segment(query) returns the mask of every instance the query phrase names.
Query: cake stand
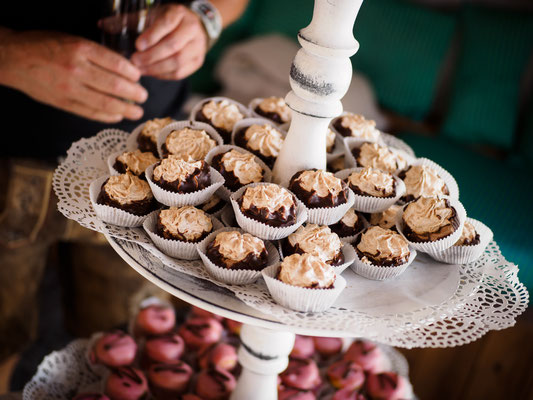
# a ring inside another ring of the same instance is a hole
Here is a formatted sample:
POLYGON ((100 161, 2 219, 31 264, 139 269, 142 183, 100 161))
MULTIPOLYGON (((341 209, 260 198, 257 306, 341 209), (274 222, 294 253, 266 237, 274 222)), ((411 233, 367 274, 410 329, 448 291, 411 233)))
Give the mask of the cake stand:
MULTIPOLYGON (((186 261, 173 259, 160 252, 141 229, 108 225, 97 218, 89 200, 88 183, 107 173, 106 159, 111 153, 125 150, 128 133, 116 130, 104 130, 94 137, 75 142, 54 175, 54 189, 59 200, 58 208, 67 217, 88 228, 104 233, 112 247, 133 268, 147 279, 171 294, 189 303, 214 313, 243 323, 239 361, 244 369, 231 399, 251 399, 264 400, 277 398, 276 377, 287 365, 295 334, 335 337, 362 337, 398 347, 450 347, 474 341, 490 330, 503 329, 514 325, 516 317, 526 309, 529 295, 517 277, 518 268, 503 258, 496 243, 492 242, 477 261, 464 265, 443 265, 421 253, 405 273, 393 281, 377 282, 358 277, 350 270, 343 272, 348 285, 332 308, 322 313, 302 313, 285 309, 273 302, 262 280, 247 286, 229 285, 214 281, 206 272, 200 261, 186 261)), ((356 52, 358 45, 351 33, 361 0, 316 0, 312 23, 298 34, 302 48, 295 57, 290 74, 291 90, 286 99, 293 112, 293 119, 283 147, 274 168, 274 180, 285 185, 295 171, 310 168, 326 168, 325 143, 326 129, 331 119, 342 112, 341 100, 349 85, 352 73, 349 57, 356 52)))

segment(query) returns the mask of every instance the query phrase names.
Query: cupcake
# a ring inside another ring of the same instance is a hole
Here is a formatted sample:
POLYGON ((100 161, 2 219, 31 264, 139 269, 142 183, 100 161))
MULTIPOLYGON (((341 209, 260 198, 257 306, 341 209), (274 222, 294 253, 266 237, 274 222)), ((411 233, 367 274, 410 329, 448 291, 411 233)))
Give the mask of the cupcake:
POLYGON ((228 399, 231 393, 236 388, 236 379, 231 373, 225 370, 217 368, 206 370, 204 370, 199 373, 196 380, 195 393, 203 399, 206 400, 213 400, 228 399))
POLYGON ((235 230, 219 232, 216 236, 213 241, 208 244, 206 250, 207 257, 216 265, 222 268, 231 269, 261 270, 268 264, 268 253, 265 244, 262 240, 247 233, 242 233, 235 230))
POLYGON ((146 398, 148 391, 148 386, 146 378, 143 372, 135 368, 129 367, 121 367, 112 370, 105 383, 105 394, 112 400, 140 400, 146 398))
POLYGON ((150 187, 147 182, 129 172, 123 174, 109 177, 103 184, 96 200, 97 204, 106 205, 112 207, 117 208, 137 216, 142 216, 148 214, 156 208, 156 204, 150 187))
POLYGON ((377 130, 375 121, 371 120, 367 120, 364 116, 350 113, 345 114, 337 117, 332 121, 332 125, 337 132, 344 137, 353 137, 360 139, 374 142, 378 141, 380 134, 379 130, 377 130))
POLYGON ((331 231, 337 234, 341 239, 354 237, 356 235, 365 227, 365 220, 362 214, 351 207, 346 213, 337 223, 330 225, 331 231))
POLYGON ((276 97, 272 96, 272 97, 265 98, 257 101, 253 111, 260 116, 268 119, 280 125, 291 121, 291 110, 286 103, 284 99, 280 97, 276 97))
MULTIPOLYGON (((376 143, 365 142, 359 146, 356 146, 351 149, 351 153, 358 166, 375 168, 392 174, 407 167, 407 160, 398 153, 376 143)), ((347 145, 350 146, 349 142, 347 145)))
POLYGON ((335 145, 335 143, 336 137, 335 132, 330 129, 327 130, 326 139, 326 151, 327 153, 331 153, 332 152, 335 145))
POLYGON ((349 187, 353 190, 355 194, 362 196, 369 196, 383 198, 390 198, 395 196, 396 192, 396 183, 392 174, 372 167, 366 167, 360 170, 357 170, 351 173, 346 180, 349 187))
POLYGON ((268 167, 272 168, 278 156, 284 141, 284 136, 281 131, 268 124, 252 124, 252 125, 241 127, 237 126, 233 139, 235 144, 248 150, 263 160, 268 167))
POLYGON ((208 347, 201 351, 198 357, 198 363, 201 369, 206 369, 217 368, 230 371, 234 369, 237 365, 237 352, 234 346, 226 343, 217 343, 208 347))
POLYGON ((148 337, 144 345, 144 352, 145 364, 149 365, 159 363, 175 363, 181 358, 184 353, 185 347, 185 341, 176 333, 171 332, 171 333, 148 337))
POLYGON ((317 364, 312 359, 304 359, 294 358, 289 361, 288 367, 280 374, 280 376, 283 385, 301 390, 308 390, 316 388, 322 381, 317 364))
POLYGON ((473 225, 469 221, 465 221, 461 235, 458 241, 453 246, 474 246, 480 243, 480 236, 473 225))
POLYGON ((116 157, 112 167, 113 169, 122 174, 128 172, 128 171, 139 177, 144 178, 145 174, 144 174, 147 167, 157 162, 160 160, 150 152, 142 152, 138 149, 130 152, 125 152, 116 157))
POLYGON ((205 238, 212 230, 213 226, 211 217, 201 210, 192 206, 186 206, 182 207, 172 207, 159 211, 156 227, 156 233, 166 239, 188 242, 198 242, 205 238))
POLYGON ((289 184, 289 188, 304 204, 307 208, 315 208, 334 207, 348 202, 348 192, 346 184, 336 177, 331 173, 321 170, 314 169, 310 170, 305 170, 297 172, 291 179, 289 184))
POLYGON ((368 394, 372 399, 397 400, 412 399, 412 392, 408 381, 403 377, 393 372, 383 372, 378 374, 369 373, 365 387, 368 394))
POLYGON ((205 102, 201 105, 194 116, 195 120, 207 123, 215 128, 224 140, 224 143, 229 143, 231 139, 231 134, 236 123, 247 116, 241 111, 237 104, 226 99, 213 99, 205 102))
POLYGON ((202 318, 196 317, 190 319, 180 326, 178 333, 183 338, 188 349, 199 350, 217 342, 222 338, 223 328, 220 322, 213 318, 202 318))
POLYGON ((376 213, 372 213, 369 218, 369 223, 375 226, 379 226, 385 229, 389 229, 397 231, 396 226, 396 220, 398 212, 403 208, 398 205, 391 205, 389 208, 382 212, 376 213))
POLYGON ((328 289, 333 287, 336 277, 334 269, 319 258, 310 254, 294 254, 284 258, 278 273, 278 279, 282 282, 289 285, 305 288, 318 289, 328 289))
POLYGON ((226 202, 220 198, 217 194, 213 194, 206 202, 197 207, 201 209, 205 212, 209 214, 213 214, 218 215, 219 212, 223 209, 226 204, 226 202))
POLYGON ((92 348, 89 353, 89 360, 91 364, 101 364, 111 368, 131 365, 135 359, 137 351, 137 345, 131 336, 119 330, 116 330, 111 332, 101 334, 95 341, 92 348))
POLYGON ((345 156, 341 156, 331 161, 328 161, 327 167, 327 171, 329 172, 336 173, 346 168, 345 161, 345 156))
POLYGON ((173 157, 164 159, 153 169, 153 174, 152 179, 155 184, 167 191, 178 193, 189 193, 207 188, 211 183, 211 178, 208 164, 204 161, 190 162, 184 161, 173 157))
POLYGON ((188 127, 184 127, 184 128, 170 132, 161 147, 162 156, 167 157, 171 155, 179 159, 191 162, 203 160, 209 151, 214 148, 217 144, 215 140, 209 136, 205 130, 197 129, 192 129, 188 127))
POLYGON ((287 256, 293 254, 312 254, 328 264, 335 266, 340 265, 344 263, 344 257, 341 250, 342 244, 337 234, 331 231, 330 227, 324 226, 319 226, 315 224, 308 224, 302 226, 283 241, 283 253, 287 256))
POLYGON ((135 325, 134 330, 136 334, 145 335, 159 335, 168 333, 173 330, 175 323, 175 314, 174 310, 171 306, 164 304, 150 304, 139 311, 135 319, 135 325))
POLYGON ((157 141, 158 135, 161 130, 162 129, 173 121, 169 116, 165 118, 155 118, 151 120, 146 121, 141 131, 137 137, 137 144, 139 149, 144 152, 151 152, 154 156, 158 156, 157 145, 157 141))
POLYGON ((194 371, 189 365, 182 361, 177 361, 169 364, 165 364, 161 363, 152 365, 147 371, 147 375, 152 396, 158 400, 171 400, 179 398, 180 395, 186 391, 194 371))
POLYGON ((347 388, 352 389, 358 389, 362 387, 365 381, 365 374, 363 369, 360 365, 353 361, 344 359, 342 359, 329 366, 326 373, 330 383, 337 389, 347 388))
POLYGON ((353 342, 346 351, 343 356, 344 360, 355 362, 362 367, 364 371, 375 373, 378 373, 386 370, 390 367, 388 359, 381 349, 372 342, 365 340, 358 339, 353 342))
POLYGON ((399 173, 398 177, 403 180, 406 188, 406 192, 401 198, 402 201, 406 202, 410 202, 421 196, 428 197, 436 197, 449 194, 448 188, 445 182, 434 169, 426 165, 412 165, 405 170, 399 173))
POLYGON ((260 182, 264 180, 265 172, 264 168, 257 162, 255 156, 250 153, 238 150, 234 148, 229 151, 217 154, 211 160, 212 167, 219 171, 225 180, 224 186, 233 192, 250 183, 260 182))

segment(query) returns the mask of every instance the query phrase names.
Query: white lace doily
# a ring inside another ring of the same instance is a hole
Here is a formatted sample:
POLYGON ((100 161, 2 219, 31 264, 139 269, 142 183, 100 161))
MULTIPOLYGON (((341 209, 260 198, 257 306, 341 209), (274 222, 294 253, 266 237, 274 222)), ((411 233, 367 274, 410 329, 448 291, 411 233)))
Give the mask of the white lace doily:
MULTIPOLYGON (((451 292, 425 298, 425 289, 417 294, 415 287, 404 296, 409 306, 395 308, 395 304, 371 310, 345 300, 351 298, 350 285, 345 290, 336 304, 325 313, 305 314, 288 310, 276 304, 271 298, 263 281, 244 286, 228 285, 214 281, 207 273, 200 261, 186 261, 170 258, 156 249, 142 229, 123 228, 106 224, 97 219, 89 200, 88 188, 91 181, 107 173, 107 158, 109 154, 124 149, 128 133, 116 130, 104 130, 94 137, 76 142, 68 152, 67 158, 55 171, 53 183, 59 201, 58 208, 68 218, 76 220, 83 226, 110 235, 122 254, 131 257, 130 264, 155 283, 177 295, 182 291, 198 292, 210 282, 230 291, 222 291, 213 305, 222 305, 232 297, 240 300, 248 307, 247 316, 252 318, 266 315, 272 320, 302 334, 321 334, 325 336, 343 336, 364 337, 395 346, 406 347, 446 347, 460 345, 476 340, 489 330, 503 329, 514 325, 516 317, 524 311, 528 303, 528 293, 517 277, 518 268, 504 259, 496 243, 492 242, 480 259, 471 264, 442 268, 442 265, 421 256, 413 264, 411 277, 428 276, 427 289, 437 292, 444 286, 451 292)), ((389 294, 377 288, 370 297, 386 299, 389 294)), ((409 271, 398 281, 408 286, 409 271)), ((356 278, 348 276, 354 284, 358 283, 356 278)), ((394 289, 401 295, 402 287, 394 289)), ((365 289, 360 282, 357 290, 365 289)), ((368 281, 368 287, 376 284, 368 281)), ((217 286, 211 285, 212 293, 217 286)))

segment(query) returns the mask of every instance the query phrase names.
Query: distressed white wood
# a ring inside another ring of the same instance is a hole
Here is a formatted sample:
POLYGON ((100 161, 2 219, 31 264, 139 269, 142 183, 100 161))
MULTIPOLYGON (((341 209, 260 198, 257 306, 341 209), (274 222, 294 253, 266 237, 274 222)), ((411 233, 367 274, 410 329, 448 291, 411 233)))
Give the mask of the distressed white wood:
POLYGON ((295 56, 290 73, 290 82, 292 90, 286 97, 287 104, 293 111, 293 116, 286 140, 281 150, 273 170, 275 182, 286 186, 294 173, 302 169, 315 168, 326 169, 326 137, 327 127, 331 119, 342 112, 341 100, 350 85, 352 74, 352 67, 349 57, 358 50, 358 44, 352 34, 354 22, 363 0, 315 0, 314 12, 311 24, 299 32, 298 39, 302 47, 295 56))
POLYGON ((295 335, 289 332, 277 331, 246 324, 242 326, 240 335, 241 345, 238 351, 238 356, 242 369, 237 385, 231 396, 231 400, 272 400, 277 399, 277 375, 287 368, 288 362, 288 357, 294 345, 295 335))

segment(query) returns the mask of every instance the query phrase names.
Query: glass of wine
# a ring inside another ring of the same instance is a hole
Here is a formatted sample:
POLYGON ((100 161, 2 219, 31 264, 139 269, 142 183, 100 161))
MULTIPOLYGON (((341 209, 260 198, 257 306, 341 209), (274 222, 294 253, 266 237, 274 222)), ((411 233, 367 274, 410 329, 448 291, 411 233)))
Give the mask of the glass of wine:
POLYGON ((101 43, 111 49, 129 59, 135 51, 135 41, 140 35, 150 24, 153 17, 153 13, 160 0, 105 0, 102 14, 102 18, 97 22, 102 34, 101 43))

